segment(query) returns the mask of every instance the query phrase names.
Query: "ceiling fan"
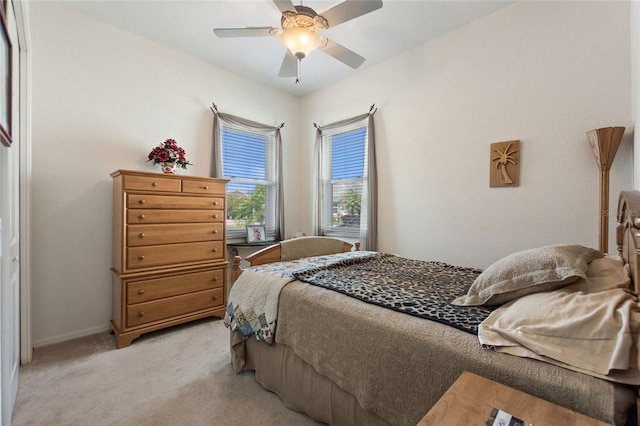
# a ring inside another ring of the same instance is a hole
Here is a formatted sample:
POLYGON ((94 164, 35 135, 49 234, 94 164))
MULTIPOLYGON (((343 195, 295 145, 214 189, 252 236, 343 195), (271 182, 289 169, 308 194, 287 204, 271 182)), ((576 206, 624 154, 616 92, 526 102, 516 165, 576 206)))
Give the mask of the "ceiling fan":
POLYGON ((267 27, 221 28, 214 29, 214 33, 220 38, 243 37, 280 36, 287 49, 279 73, 279 77, 296 77, 296 83, 300 83, 301 75, 301 61, 310 53, 315 50, 319 50, 331 56, 354 69, 359 67, 364 62, 365 58, 337 43, 325 37, 320 36, 318 31, 328 29, 376 10, 382 7, 382 0, 347 0, 335 6, 320 14, 311 8, 301 5, 296 6, 289 0, 272 0, 282 13, 281 28, 267 27))

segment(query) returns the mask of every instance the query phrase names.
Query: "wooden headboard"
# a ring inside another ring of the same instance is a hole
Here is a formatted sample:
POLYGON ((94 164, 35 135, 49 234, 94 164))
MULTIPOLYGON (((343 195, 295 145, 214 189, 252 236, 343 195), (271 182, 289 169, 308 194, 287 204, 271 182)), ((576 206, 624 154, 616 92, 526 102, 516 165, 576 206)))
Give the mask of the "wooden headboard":
POLYGON ((617 217, 618 223, 616 237, 619 254, 629 266, 633 282, 635 292, 639 295, 640 287, 640 191, 622 191, 619 197, 617 217))
MULTIPOLYGON (((302 257, 316 256, 351 251, 355 244, 355 251, 359 251, 360 242, 353 244, 334 238, 315 236, 309 236, 283 241, 267 247, 248 256, 244 259, 252 266, 282 261, 292 260, 291 256, 292 246, 294 253, 297 249, 302 257)), ((241 259, 239 256, 235 256, 232 265, 232 282, 235 282, 242 272, 240 265, 241 259)))

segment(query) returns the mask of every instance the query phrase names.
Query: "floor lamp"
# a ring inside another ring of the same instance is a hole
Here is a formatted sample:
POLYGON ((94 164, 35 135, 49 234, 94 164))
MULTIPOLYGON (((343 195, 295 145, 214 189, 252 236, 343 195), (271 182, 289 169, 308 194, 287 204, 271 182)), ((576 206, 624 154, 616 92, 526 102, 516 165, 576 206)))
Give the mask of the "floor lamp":
POLYGON ((597 164, 600 170, 600 223, 599 250, 604 253, 608 253, 608 224, 609 192, 609 172, 626 127, 608 127, 591 130, 586 133, 587 137, 592 149, 597 164))

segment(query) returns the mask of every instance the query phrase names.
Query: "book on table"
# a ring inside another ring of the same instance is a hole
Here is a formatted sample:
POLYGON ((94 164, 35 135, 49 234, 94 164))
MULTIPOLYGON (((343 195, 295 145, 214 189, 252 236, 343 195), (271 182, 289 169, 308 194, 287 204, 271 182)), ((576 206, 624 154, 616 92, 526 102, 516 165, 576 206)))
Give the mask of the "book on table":
POLYGON ((524 421, 504 411, 497 408, 493 408, 491 412, 489 417, 486 422, 486 426, 535 426, 532 424, 524 421))

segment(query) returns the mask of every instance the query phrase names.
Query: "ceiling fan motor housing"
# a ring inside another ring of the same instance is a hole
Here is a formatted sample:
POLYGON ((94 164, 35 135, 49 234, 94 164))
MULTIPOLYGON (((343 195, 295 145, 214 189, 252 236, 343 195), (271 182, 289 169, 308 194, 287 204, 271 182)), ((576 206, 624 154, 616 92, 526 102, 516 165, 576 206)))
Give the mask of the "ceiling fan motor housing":
POLYGON ((283 12, 281 21, 281 25, 283 29, 295 28, 300 27, 304 27, 315 30, 328 29, 329 25, 326 19, 316 13, 314 9, 304 6, 294 6, 297 12, 289 11, 283 12))

